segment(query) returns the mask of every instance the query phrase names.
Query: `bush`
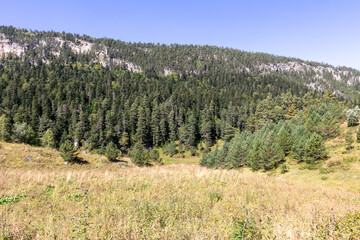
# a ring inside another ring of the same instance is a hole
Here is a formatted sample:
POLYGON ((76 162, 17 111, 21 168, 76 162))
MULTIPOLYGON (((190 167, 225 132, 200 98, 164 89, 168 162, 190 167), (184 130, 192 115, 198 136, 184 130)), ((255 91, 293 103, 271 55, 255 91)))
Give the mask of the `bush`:
POLYGON ((78 156, 78 152, 75 150, 72 142, 68 140, 66 140, 60 147, 60 154, 64 161, 69 162, 77 162, 79 161, 78 156))
POLYGON ((149 156, 149 158, 154 161, 158 162, 159 160, 160 155, 159 152, 156 148, 154 148, 150 151, 149 156))
POLYGON ((196 156, 197 155, 196 148, 192 146, 190 149, 190 155, 192 156, 196 156))
POLYGON ((145 151, 144 147, 140 143, 136 143, 130 153, 130 157, 133 163, 137 165, 137 166, 141 166, 148 165, 149 163, 149 155, 147 151, 145 151))
POLYGON ((172 142, 167 144, 163 147, 163 153, 170 156, 170 157, 174 156, 177 152, 175 143, 172 142))
POLYGON ((306 143, 305 146, 305 161, 309 164, 313 164, 317 162, 318 160, 322 160, 327 158, 327 154, 325 146, 321 136, 315 133, 313 133, 306 143))
POLYGON ((118 156, 119 153, 114 143, 110 142, 107 146, 105 151, 105 155, 108 159, 110 161, 115 161, 118 156))
POLYGON ((345 138, 346 146, 346 150, 351 150, 353 148, 352 145, 354 141, 353 138, 351 130, 350 130, 346 133, 345 138))
POLYGON ((31 144, 34 144, 36 141, 35 137, 35 133, 31 127, 31 126, 26 123, 15 123, 14 127, 13 136, 13 140, 16 142, 31 144))
POLYGON ((209 191, 208 196, 212 203, 214 203, 218 202, 223 198, 223 194, 222 193, 217 191, 212 191, 214 192, 210 192, 209 191))
POLYGON ((262 239, 262 236, 260 231, 257 226, 256 222, 251 217, 250 219, 248 218, 249 219, 235 221, 237 222, 235 224, 235 229, 233 230, 232 239, 240 240, 253 239, 262 239))
POLYGON ((283 174, 287 172, 289 172, 290 169, 289 169, 288 165, 287 165, 284 163, 280 165, 281 173, 283 174))

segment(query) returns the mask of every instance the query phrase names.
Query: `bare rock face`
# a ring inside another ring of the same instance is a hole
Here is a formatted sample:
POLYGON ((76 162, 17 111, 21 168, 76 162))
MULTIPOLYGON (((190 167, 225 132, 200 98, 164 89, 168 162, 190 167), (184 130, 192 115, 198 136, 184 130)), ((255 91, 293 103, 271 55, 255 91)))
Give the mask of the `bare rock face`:
MULTIPOLYGON (((360 73, 347 68, 338 68, 323 64, 312 63, 294 59, 286 60, 275 63, 270 63, 265 61, 251 62, 245 65, 235 61, 231 64, 231 59, 227 59, 226 56, 218 55, 201 55, 201 52, 198 57, 204 61, 213 60, 224 60, 224 64, 228 64, 236 73, 240 73, 244 72, 249 73, 255 72, 264 75, 270 74, 276 72, 292 75, 302 79, 304 85, 315 90, 334 89, 334 82, 340 82, 348 87, 360 82, 360 73)), ((138 72, 143 71, 141 67, 130 60, 119 58, 111 58, 107 46, 78 38, 76 38, 71 41, 61 37, 47 37, 31 43, 31 47, 35 49, 41 47, 43 57, 42 62, 46 64, 50 63, 50 59, 46 59, 46 51, 56 57, 60 56, 65 44, 69 47, 71 51, 77 54, 90 54, 93 58, 92 63, 110 67, 115 65, 122 66, 128 70, 134 72, 138 72)), ((28 45, 12 41, 4 34, 0 32, 0 58, 12 54, 23 58, 28 49, 28 45)), ((174 63, 171 67, 165 65, 162 72, 165 76, 177 72, 174 63)), ((196 68, 185 71, 190 74, 199 74, 204 72, 196 68)), ((148 48, 137 47, 146 54, 150 54, 152 50, 148 48)), ((335 94, 339 95, 343 94, 338 90, 334 90, 335 94)), ((192 61, 192 58, 188 57, 187 61, 192 61)))
POLYGON ((23 46, 21 46, 18 44, 13 42, 12 44, 9 39, 8 40, 4 34, 0 34, 0 56, 6 56, 10 54, 14 54, 18 56, 19 56, 24 53, 25 50, 23 46))

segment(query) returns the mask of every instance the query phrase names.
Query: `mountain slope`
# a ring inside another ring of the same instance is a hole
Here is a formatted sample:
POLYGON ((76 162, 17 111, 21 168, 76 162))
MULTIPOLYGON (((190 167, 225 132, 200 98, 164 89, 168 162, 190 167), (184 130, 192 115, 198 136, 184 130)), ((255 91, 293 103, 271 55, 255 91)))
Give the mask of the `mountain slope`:
POLYGON ((134 43, 128 43, 105 38, 99 39, 71 34, 51 32, 31 32, 26 30, 2 26, 0 30, 0 56, 8 56, 12 54, 29 60, 35 63, 40 60, 44 63, 48 63, 68 51, 83 57, 90 63, 98 63, 104 66, 120 65, 129 70, 137 72, 141 71, 162 73, 166 75, 174 72, 182 74, 204 74, 210 72, 225 72, 229 74, 249 73, 267 75, 274 73, 279 73, 312 89, 320 91, 328 89, 340 96, 347 98, 358 96, 360 73, 354 69, 343 67, 336 68, 329 65, 312 62, 303 61, 299 59, 275 56, 269 54, 244 52, 234 49, 214 47, 215 46, 179 45, 175 44, 169 45, 134 43))

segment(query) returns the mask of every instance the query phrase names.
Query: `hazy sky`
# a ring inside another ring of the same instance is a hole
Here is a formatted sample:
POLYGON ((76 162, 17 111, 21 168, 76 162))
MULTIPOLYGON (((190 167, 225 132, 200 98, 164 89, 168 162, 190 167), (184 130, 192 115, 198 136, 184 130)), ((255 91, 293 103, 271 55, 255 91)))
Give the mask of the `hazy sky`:
POLYGON ((106 37, 133 42, 139 42, 170 43, 212 45, 235 48, 248 51, 268 53, 327 63, 337 66, 347 66, 360 69, 360 0, 254 0, 242 1, 224 0, 220 1, 204 0, 168 0, 114 1, 106 0, 88 1, 76 0, 69 1, 43 0, 22 1, 16 0, 1 0, 0 25, 8 25, 35 30, 47 30, 62 31, 89 35, 93 37, 106 37))

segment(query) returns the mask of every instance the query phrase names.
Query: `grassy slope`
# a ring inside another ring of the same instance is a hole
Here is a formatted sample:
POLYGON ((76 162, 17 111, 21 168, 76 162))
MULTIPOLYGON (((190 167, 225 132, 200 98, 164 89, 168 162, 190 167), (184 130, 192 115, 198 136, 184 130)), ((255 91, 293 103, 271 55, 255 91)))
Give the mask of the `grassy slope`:
MULTIPOLYGON (((330 159, 323 164, 325 168, 331 162, 336 162, 335 166, 322 170, 303 170, 294 161, 290 166, 290 172, 281 175, 278 170, 270 173, 252 172, 247 169, 239 170, 216 170, 203 168, 195 164, 173 164, 149 168, 121 167, 122 163, 109 163, 103 156, 92 154, 80 155, 91 164, 69 166, 64 164, 57 151, 20 144, 0 143, 0 197, 13 196, 20 194, 28 195, 0 205, 0 239, 8 237, 20 238, 22 237, 46 239, 56 237, 60 239, 72 238, 79 239, 111 238, 130 239, 229 239, 236 229, 241 230, 245 226, 244 233, 256 235, 261 232, 263 238, 291 239, 318 238, 350 238, 350 231, 346 228, 337 229, 336 226, 345 223, 351 227, 344 216, 348 213, 360 213, 360 168, 358 144, 354 144, 355 149, 344 154, 344 132, 339 137, 328 142, 330 150, 330 159), (32 155, 32 162, 23 159, 32 155)), ((163 157, 165 163, 196 163, 198 159, 185 155, 184 159, 177 156, 170 158, 163 157)))

